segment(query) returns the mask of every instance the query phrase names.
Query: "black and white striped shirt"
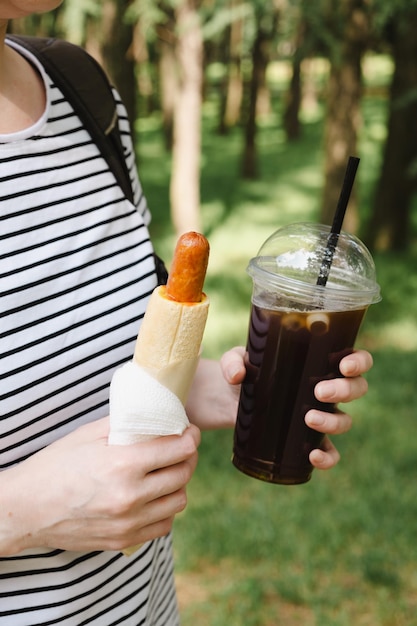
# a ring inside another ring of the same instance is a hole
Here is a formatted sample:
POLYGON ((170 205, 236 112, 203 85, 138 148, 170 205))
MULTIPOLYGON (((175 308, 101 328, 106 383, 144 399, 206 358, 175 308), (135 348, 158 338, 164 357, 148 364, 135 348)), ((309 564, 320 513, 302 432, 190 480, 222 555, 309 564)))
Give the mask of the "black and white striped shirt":
MULTIPOLYGON (((153 251, 148 232, 149 212, 137 178, 126 113, 122 104, 118 103, 119 121, 135 194, 135 207, 124 197, 111 172, 68 102, 30 54, 20 49, 42 73, 47 93, 47 105, 44 115, 33 127, 12 135, 0 135, 0 469, 6 470, 84 423, 103 417, 108 413, 108 387, 114 370, 131 357, 140 321, 156 281, 153 251)), ((0 559, 0 626, 82 625, 173 626, 178 624, 170 536, 146 544, 130 558, 116 552, 74 553, 65 551, 40 549, 0 559)))

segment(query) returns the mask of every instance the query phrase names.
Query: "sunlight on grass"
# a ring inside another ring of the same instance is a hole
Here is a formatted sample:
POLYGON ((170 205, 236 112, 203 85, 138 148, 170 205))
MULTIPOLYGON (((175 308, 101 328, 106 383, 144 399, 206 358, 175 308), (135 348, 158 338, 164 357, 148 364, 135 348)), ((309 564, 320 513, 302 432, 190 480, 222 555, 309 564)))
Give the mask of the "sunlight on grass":
POLYGON ((401 321, 382 324, 375 334, 375 339, 379 347, 386 347, 395 346, 402 351, 417 351, 417 321, 414 317, 407 319, 402 319, 401 321))
POLYGON ((393 62, 391 57, 387 55, 377 54, 371 52, 366 54, 362 63, 362 70, 365 82, 368 87, 372 87, 375 86, 381 89, 385 88, 388 84, 393 71, 393 62))

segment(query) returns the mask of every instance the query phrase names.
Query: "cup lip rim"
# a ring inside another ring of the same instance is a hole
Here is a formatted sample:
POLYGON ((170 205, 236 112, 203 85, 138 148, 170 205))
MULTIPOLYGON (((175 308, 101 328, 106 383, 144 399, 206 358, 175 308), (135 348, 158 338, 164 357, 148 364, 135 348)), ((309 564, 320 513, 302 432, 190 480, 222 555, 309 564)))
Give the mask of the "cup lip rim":
POLYGON ((373 288, 365 289, 352 289, 341 287, 334 288, 328 285, 323 286, 305 282, 295 278, 288 278, 282 274, 270 272, 256 264, 257 259, 262 258, 275 258, 269 255, 262 257, 254 257, 250 260, 247 268, 247 272, 252 278, 257 275, 265 280, 278 286, 296 287, 301 292, 305 294, 313 292, 319 295, 321 294, 326 295, 326 300, 333 300, 350 299, 362 304, 365 300, 367 304, 373 304, 381 301, 380 286, 377 282, 372 282, 373 288))

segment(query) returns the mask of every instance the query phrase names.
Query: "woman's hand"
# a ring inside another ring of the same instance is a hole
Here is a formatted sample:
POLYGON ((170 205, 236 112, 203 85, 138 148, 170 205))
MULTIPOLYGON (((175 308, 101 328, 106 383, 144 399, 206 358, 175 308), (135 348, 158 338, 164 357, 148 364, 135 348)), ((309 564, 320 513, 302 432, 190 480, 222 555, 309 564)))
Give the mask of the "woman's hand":
MULTIPOLYGON (((344 377, 320 382, 315 386, 315 396, 319 401, 328 403, 349 402, 359 398, 366 394, 368 387, 367 381, 361 375, 370 370, 373 364, 372 356, 366 351, 358 350, 343 358, 340 363, 339 368, 344 377)), ((351 428, 352 422, 351 418, 348 414, 338 411, 332 414, 313 409, 306 414, 305 420, 308 426, 320 432, 328 434, 341 434, 346 432, 351 428)), ((310 454, 310 461, 315 468, 322 469, 329 469, 336 465, 340 459, 340 454, 329 439, 325 437, 321 450, 313 450, 310 454)))
MULTIPOLYGON (((191 420, 202 429, 233 427, 235 423, 241 383, 245 375, 244 355, 246 350, 242 347, 237 347, 228 351, 222 356, 220 363, 203 359, 201 361, 191 390, 187 409, 191 420)), ((361 397, 367 392, 367 381, 361 376, 371 368, 373 363, 371 355, 363 350, 358 350, 342 359, 339 366, 340 370, 344 377, 320 382, 315 386, 315 394, 318 400, 328 403, 349 402, 361 397)), ((348 431, 352 424, 351 418, 348 414, 338 411, 333 414, 312 410, 306 414, 306 423, 312 428, 325 434, 341 434, 348 431)), ((325 437, 322 448, 311 451, 310 461, 317 468, 328 469, 336 465, 341 457, 329 439, 325 437)))
POLYGON ((0 473, 0 555, 15 554, 26 548, 48 547, 79 551, 102 550, 120 550, 164 535, 170 531, 175 514, 186 507, 186 487, 196 466, 200 432, 195 426, 188 427, 182 436, 163 437, 129 446, 109 446, 107 442, 110 421, 106 418, 84 426, 43 449, 15 467, 0 473))

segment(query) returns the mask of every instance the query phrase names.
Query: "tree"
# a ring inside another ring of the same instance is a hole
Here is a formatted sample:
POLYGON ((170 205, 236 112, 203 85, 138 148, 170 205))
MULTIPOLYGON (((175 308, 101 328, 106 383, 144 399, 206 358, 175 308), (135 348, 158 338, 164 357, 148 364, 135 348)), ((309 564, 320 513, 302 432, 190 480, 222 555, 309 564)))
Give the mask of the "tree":
POLYGON ((304 38, 305 21, 301 20, 297 31, 295 43, 295 48, 292 61, 292 73, 289 88, 287 94, 283 118, 283 123, 287 139, 291 141, 299 138, 301 130, 300 126, 299 113, 301 104, 302 94, 301 66, 302 58, 302 45, 304 38))
POLYGON ((175 29, 174 14, 169 10, 166 20, 157 26, 157 43, 159 70, 159 78, 163 129, 166 148, 172 151, 173 141, 174 115, 178 89, 178 81, 175 43, 175 29))
POLYGON ((201 121, 203 70, 203 41, 200 18, 198 12, 199 0, 182 0, 176 3, 175 10, 177 31, 176 54, 179 78, 178 88, 174 111, 173 132, 173 159, 170 188, 171 216, 177 234, 190 230, 201 230, 200 209, 200 175, 201 121))
POLYGON ((129 0, 102 0, 101 19, 98 25, 101 34, 100 39, 100 45, 103 64, 118 90, 127 109, 133 133, 136 119, 136 94, 135 61, 133 51, 133 25, 126 20, 126 11, 130 3, 129 0))
POLYGON ((243 92, 242 61, 242 44, 243 36, 244 14, 240 11, 236 14, 236 8, 239 7, 238 0, 229 0, 229 10, 231 14, 235 12, 236 16, 224 31, 224 53, 222 59, 226 69, 226 77, 223 87, 221 97, 221 109, 219 129, 222 134, 226 134, 230 128, 236 125, 240 118, 243 92))
POLYGON ((303 107, 308 111, 317 106, 317 96, 315 83, 311 73, 313 57, 321 53, 320 44, 304 13, 314 11, 310 6, 303 7, 303 0, 292 3, 289 7, 291 10, 286 9, 285 14, 287 35, 285 39, 290 49, 292 72, 288 90, 286 96, 283 117, 283 123, 287 139, 291 141, 298 139, 301 135, 300 111, 303 107))
POLYGON ((242 162, 242 173, 244 178, 257 178, 257 156, 256 141, 258 102, 260 90, 265 83, 266 72, 270 57, 270 48, 272 41, 276 35, 281 5, 280 1, 276 0, 266 6, 262 0, 255 0, 254 5, 254 38, 251 53, 252 70, 248 86, 247 105, 247 113, 245 125, 245 138, 242 162))
POLYGON ((365 238, 370 248, 381 250, 400 250, 406 248, 410 240, 411 222, 411 202, 416 189, 417 173, 416 168, 417 154, 417 40, 415 35, 417 26, 417 2, 411 2, 406 7, 398 4, 396 14, 390 16, 385 25, 385 32, 389 34, 389 39, 392 45, 392 55, 394 62, 394 71, 391 85, 387 137, 384 150, 381 172, 376 188, 373 210, 365 238))
MULTIPOLYGON (((365 0, 333 0, 327 2, 326 27, 327 42, 330 61, 330 74, 327 89, 327 99, 324 136, 324 186, 320 221, 331 224, 337 204, 343 178, 349 156, 357 156, 357 142, 361 121, 360 107, 362 92, 362 80, 361 65, 362 57, 369 40, 369 20, 365 0)), ((344 223, 344 227, 351 232, 356 232, 358 227, 358 219, 356 198, 354 189, 344 223)))

